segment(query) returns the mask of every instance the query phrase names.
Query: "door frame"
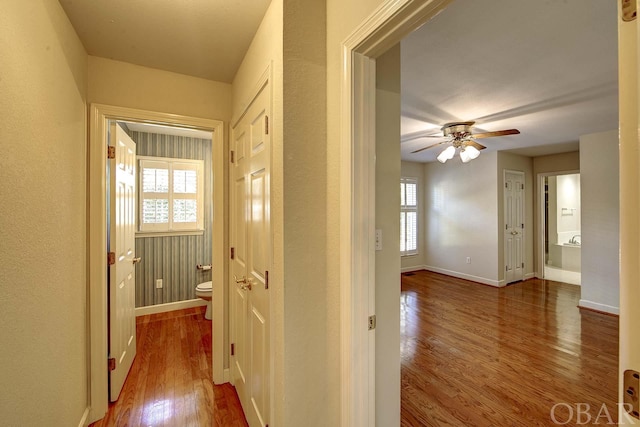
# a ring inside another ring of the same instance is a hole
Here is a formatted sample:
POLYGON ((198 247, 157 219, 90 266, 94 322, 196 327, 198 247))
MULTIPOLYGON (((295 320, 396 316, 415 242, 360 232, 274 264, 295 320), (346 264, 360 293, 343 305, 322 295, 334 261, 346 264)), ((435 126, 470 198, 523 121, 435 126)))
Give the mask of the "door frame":
POLYGON ((576 174, 580 174, 580 170, 569 170, 565 171, 558 171, 539 173, 537 174, 536 183, 538 191, 536 193, 536 200, 537 208, 535 213, 536 217, 537 232, 535 237, 538 247, 535 269, 536 278, 540 279, 544 279, 545 255, 545 231, 547 226, 544 219, 545 214, 544 197, 544 179, 551 176, 556 176, 576 174))
POLYGON ((340 161, 340 182, 345 184, 341 185, 340 202, 340 270, 341 386, 341 426, 375 425, 375 330, 368 330, 368 318, 375 313, 375 78, 376 59, 414 30, 444 9, 453 0, 387 0, 356 28, 342 44, 341 82, 340 161))
MULTIPOLYGON (((226 176, 225 169, 226 155, 224 123, 220 121, 99 104, 90 104, 87 185, 88 219, 87 295, 88 367, 89 389, 88 394, 89 424, 104 417, 108 409, 108 384, 107 361, 108 356, 107 333, 107 278, 106 223, 107 219, 106 190, 107 164, 106 160, 108 120, 130 121, 166 125, 172 125, 208 131, 212 132, 213 199, 223 200, 226 190, 226 176)), ((217 384, 225 382, 223 359, 225 328, 227 324, 224 314, 224 301, 226 297, 225 281, 226 273, 225 240, 226 208, 223 203, 213 203, 213 233, 212 261, 220 260, 222 268, 214 268, 212 272, 213 291, 212 306, 212 333, 213 381, 217 384)))

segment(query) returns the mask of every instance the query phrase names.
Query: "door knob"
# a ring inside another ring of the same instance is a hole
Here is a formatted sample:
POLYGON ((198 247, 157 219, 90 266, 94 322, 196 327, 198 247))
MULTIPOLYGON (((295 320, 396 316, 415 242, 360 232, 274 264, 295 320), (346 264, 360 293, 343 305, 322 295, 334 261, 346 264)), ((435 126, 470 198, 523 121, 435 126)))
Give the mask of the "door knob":
POLYGON ((519 233, 516 231, 512 231, 511 233, 512 235, 516 235, 519 233))
POLYGON ((137 264, 137 263, 141 262, 141 257, 134 257, 132 260, 133 264, 137 264))
POLYGON ((250 280, 247 284, 243 284, 239 287, 243 290, 246 290, 251 291, 252 289, 252 284, 250 280))
POLYGON ((244 283, 245 285, 247 282, 247 280, 245 276, 241 277, 243 278, 238 279, 238 278, 234 273, 234 277, 233 275, 236 284, 244 283))

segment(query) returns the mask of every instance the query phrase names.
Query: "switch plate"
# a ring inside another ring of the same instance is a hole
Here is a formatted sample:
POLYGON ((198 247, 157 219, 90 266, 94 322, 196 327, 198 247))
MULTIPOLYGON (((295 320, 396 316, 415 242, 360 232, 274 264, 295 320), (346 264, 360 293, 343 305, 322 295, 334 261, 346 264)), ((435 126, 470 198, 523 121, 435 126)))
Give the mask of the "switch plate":
POLYGON ((466 257, 466 262, 467 264, 471 264, 471 259, 470 257, 466 257))
POLYGON ((375 250, 378 251, 382 250, 382 230, 380 229, 376 229, 375 232, 375 250))
POLYGON ((156 288, 158 289, 163 288, 163 280, 161 279, 156 279, 156 288))

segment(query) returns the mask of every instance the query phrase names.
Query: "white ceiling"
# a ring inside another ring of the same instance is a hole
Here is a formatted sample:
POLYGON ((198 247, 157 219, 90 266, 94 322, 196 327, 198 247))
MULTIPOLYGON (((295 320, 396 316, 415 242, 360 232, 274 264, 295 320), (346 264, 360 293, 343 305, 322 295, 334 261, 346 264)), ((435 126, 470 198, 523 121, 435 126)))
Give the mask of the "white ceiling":
POLYGON ((203 78, 216 81, 231 83, 271 0, 59 0, 89 54, 139 65, 203 78))
MULTIPOLYGON (((437 133, 446 122, 476 120, 476 132, 518 128, 522 134, 479 140, 487 148, 483 153, 493 150, 513 150, 517 153, 532 156, 577 150, 580 135, 614 129, 618 127, 617 66, 617 21, 616 2, 599 0, 454 0, 446 10, 402 41, 402 140, 420 133, 437 133)), ((402 159, 422 162, 433 161, 443 148, 435 148, 411 155, 412 151, 440 140, 420 138, 402 142, 402 159)))
MULTIPOLYGON (((476 120, 476 132, 518 128, 521 135, 484 139, 480 141, 488 147, 483 153, 493 150, 512 150, 517 153, 532 156, 577 150, 580 135, 617 128, 617 26, 616 3, 609 0, 454 0, 447 9, 402 41, 402 140, 424 133, 437 133, 446 122, 476 120)), ((59 0, 89 54, 218 81, 231 82, 270 1, 262 0, 59 0)), ((411 155, 411 151, 439 140, 420 138, 402 142, 402 159, 422 162, 433 161, 441 149, 435 148, 411 155)))

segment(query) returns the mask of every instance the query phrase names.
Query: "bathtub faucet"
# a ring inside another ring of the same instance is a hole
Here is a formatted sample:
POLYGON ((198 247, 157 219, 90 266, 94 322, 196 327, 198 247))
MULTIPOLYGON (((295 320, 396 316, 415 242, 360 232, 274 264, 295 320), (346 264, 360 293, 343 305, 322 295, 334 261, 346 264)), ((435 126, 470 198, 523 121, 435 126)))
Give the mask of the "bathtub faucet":
POLYGON ((570 239, 568 243, 573 244, 581 244, 581 236, 579 235, 575 235, 570 239))

